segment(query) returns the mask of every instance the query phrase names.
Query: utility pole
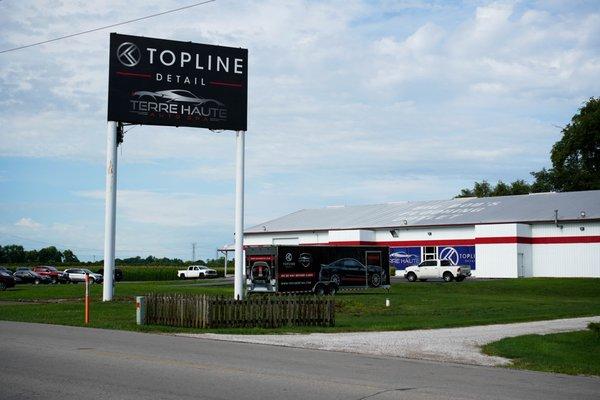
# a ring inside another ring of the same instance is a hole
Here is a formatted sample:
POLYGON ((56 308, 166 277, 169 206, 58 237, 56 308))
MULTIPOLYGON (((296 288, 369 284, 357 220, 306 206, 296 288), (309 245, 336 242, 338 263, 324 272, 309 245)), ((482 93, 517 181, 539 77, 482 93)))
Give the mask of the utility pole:
POLYGON ((197 243, 195 242, 193 242, 192 245, 192 262, 195 262, 196 258, 196 247, 197 243))

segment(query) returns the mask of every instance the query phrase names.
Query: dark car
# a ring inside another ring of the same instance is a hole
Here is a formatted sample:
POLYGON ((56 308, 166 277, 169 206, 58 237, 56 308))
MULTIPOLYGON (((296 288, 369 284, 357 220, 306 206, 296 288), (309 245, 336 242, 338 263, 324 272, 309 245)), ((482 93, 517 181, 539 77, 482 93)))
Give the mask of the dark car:
MULTIPOLYGON (((114 281, 119 282, 123 280, 123 271, 120 269, 119 268, 115 268, 114 271, 114 281)), ((104 276, 104 269, 100 269, 97 273, 104 276)))
POLYGON ((5 270, 0 270, 0 291, 3 291, 7 289, 15 286, 15 281, 14 277, 10 273, 5 270))
POLYGON ((53 282, 52 278, 45 276, 40 275, 32 271, 28 270, 18 270, 12 275, 16 278, 18 278, 21 280, 19 283, 47 284, 49 284, 53 282))
POLYGON ((327 265, 322 265, 320 273, 320 281, 329 281, 339 286, 364 286, 367 281, 369 286, 374 287, 379 287, 385 279, 384 270, 379 266, 369 265, 368 268, 359 261, 353 258, 345 258, 333 262, 327 265))

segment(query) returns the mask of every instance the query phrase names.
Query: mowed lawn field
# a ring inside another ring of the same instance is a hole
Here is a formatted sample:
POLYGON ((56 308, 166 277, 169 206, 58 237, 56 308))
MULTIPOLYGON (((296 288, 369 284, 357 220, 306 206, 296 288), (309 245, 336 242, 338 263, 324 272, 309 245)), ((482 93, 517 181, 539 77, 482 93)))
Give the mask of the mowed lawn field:
MULTIPOLYGON (((451 327, 530 321, 583 316, 600 315, 600 279, 560 279, 530 278, 526 279, 485 280, 470 280, 460 283, 425 282, 421 283, 395 283, 389 291, 372 289, 365 291, 343 292, 336 295, 336 326, 331 328, 313 327, 270 329, 232 329, 210 330, 216 332, 257 333, 288 332, 315 332, 399 330, 451 327), (385 307, 385 299, 390 299, 391 307, 385 307)), ((146 331, 200 331, 192 329, 146 326, 140 327, 135 324, 135 311, 134 296, 149 293, 186 293, 231 296, 233 292, 232 283, 219 285, 217 281, 163 281, 159 282, 123 282, 116 285, 114 302, 101 303, 102 285, 92 285, 91 327, 146 331)), ((0 320, 8 320, 83 326, 83 303, 84 285, 47 285, 43 286, 21 285, 0 293, 0 320)))
POLYGON ((486 345, 482 349, 484 353, 512 359, 511 367, 521 369, 528 369, 549 372, 565 373, 575 375, 600 375, 600 335, 590 330, 543 335, 527 335, 503 339, 486 345))

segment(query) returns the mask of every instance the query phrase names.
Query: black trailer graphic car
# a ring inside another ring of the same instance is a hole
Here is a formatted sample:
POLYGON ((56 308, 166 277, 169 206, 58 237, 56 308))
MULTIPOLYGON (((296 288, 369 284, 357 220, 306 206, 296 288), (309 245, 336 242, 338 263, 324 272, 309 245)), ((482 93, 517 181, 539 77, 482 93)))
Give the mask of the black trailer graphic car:
POLYGON ((253 246, 246 248, 246 289, 248 293, 266 293, 281 292, 294 293, 311 292, 319 294, 333 294, 340 290, 349 289, 378 288, 389 288, 389 251, 387 247, 365 246, 253 246))

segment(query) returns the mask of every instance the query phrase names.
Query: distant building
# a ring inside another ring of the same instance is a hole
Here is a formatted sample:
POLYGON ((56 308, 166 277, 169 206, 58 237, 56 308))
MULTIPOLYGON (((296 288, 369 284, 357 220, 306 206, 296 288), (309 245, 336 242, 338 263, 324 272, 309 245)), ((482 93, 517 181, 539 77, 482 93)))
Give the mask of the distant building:
POLYGON ((458 264, 470 265, 474 276, 494 278, 538 277, 600 277, 600 190, 562 193, 545 193, 514 196, 407 202, 357 206, 339 206, 302 210, 246 229, 244 244, 249 245, 381 245, 390 247, 390 264, 398 270, 430 258, 447 258, 458 264))

